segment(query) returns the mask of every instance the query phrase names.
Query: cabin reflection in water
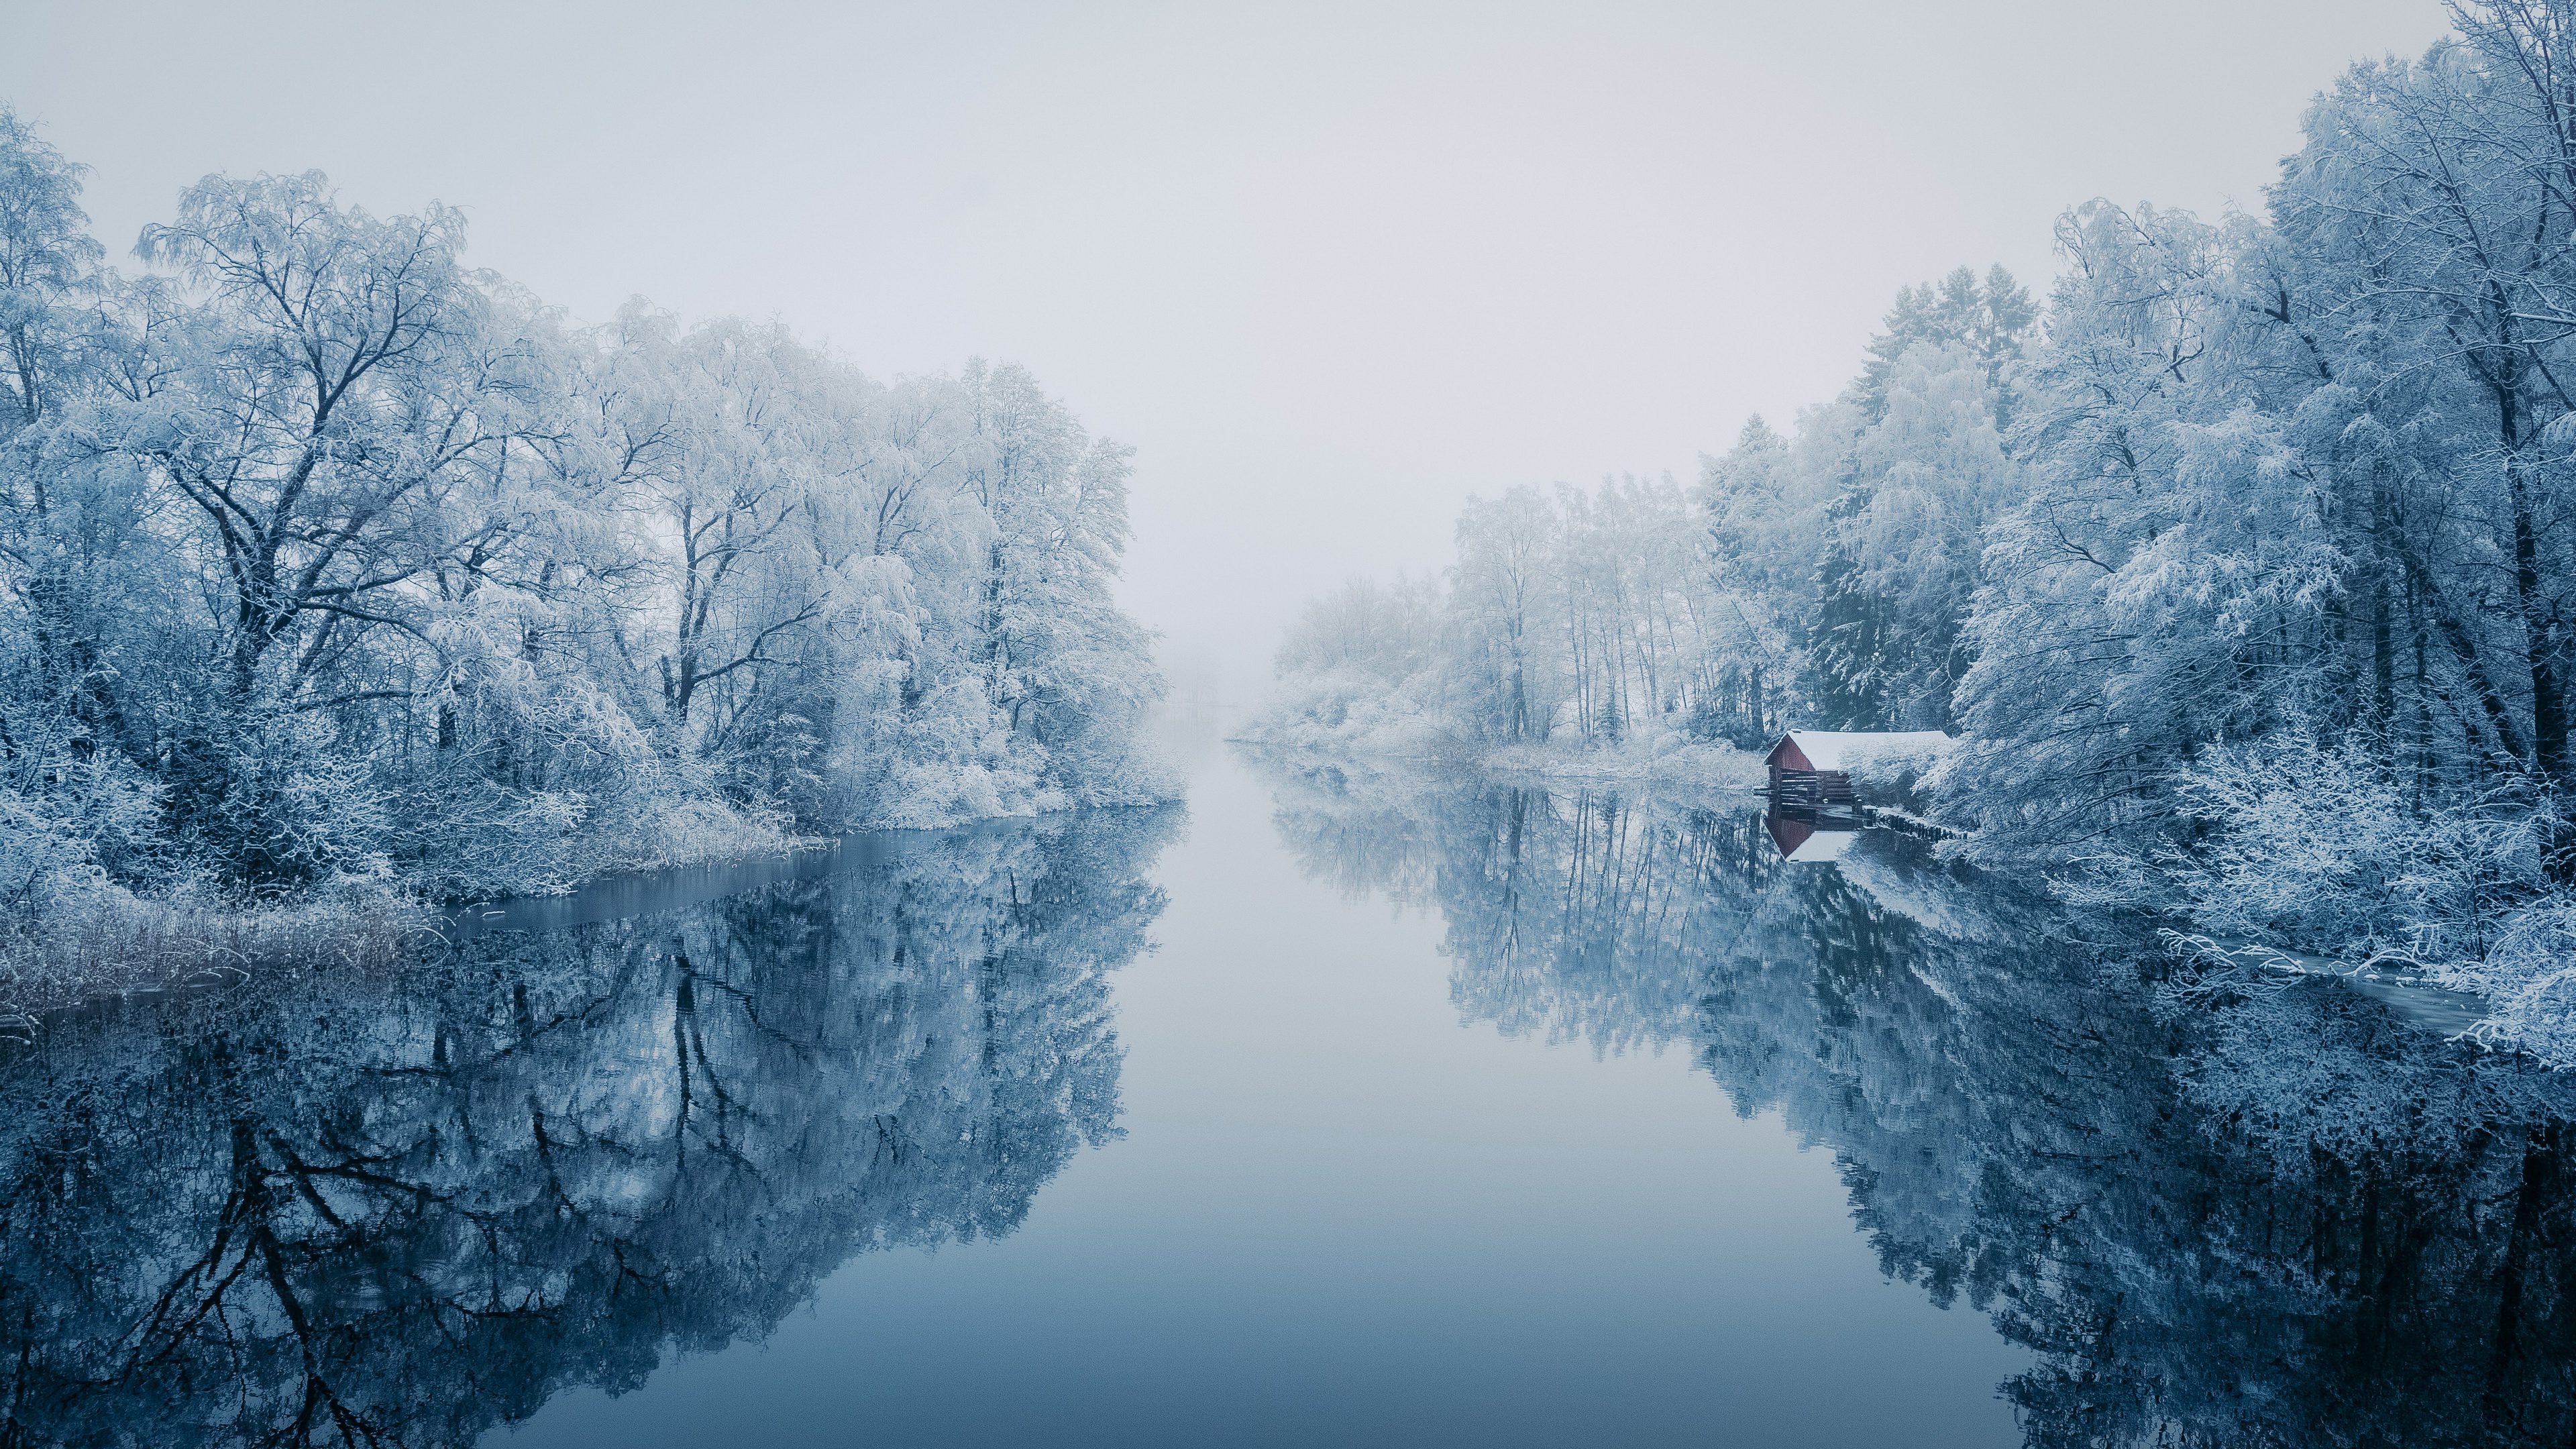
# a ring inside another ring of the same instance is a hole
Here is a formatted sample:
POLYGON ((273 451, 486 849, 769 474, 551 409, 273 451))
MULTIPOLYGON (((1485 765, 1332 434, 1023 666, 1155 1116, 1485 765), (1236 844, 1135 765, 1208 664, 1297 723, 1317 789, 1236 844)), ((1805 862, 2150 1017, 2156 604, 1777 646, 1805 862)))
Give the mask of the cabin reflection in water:
POLYGON ((1785 807, 1775 804, 1765 813, 1765 828, 1785 859, 1799 863, 1830 861, 1842 857, 1862 833, 1861 823, 1854 813, 1785 807))

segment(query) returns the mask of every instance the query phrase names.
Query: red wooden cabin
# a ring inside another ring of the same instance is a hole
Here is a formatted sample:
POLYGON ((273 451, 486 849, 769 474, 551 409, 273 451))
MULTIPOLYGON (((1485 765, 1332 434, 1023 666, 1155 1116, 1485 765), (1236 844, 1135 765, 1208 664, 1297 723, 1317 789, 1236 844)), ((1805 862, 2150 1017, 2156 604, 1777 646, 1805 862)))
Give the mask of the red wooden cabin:
POLYGON ((1951 743, 1942 732, 1841 732, 1794 730, 1784 735, 1768 754, 1769 795, 1774 807, 1853 810, 1858 806, 1850 772, 1858 765, 1885 756, 1921 756, 1936 753, 1951 743))
POLYGON ((1766 757, 1769 775, 1769 797, 1775 808, 1849 808, 1858 804, 1847 769, 1840 768, 1843 753, 1826 742, 1842 740, 1843 735, 1809 731, 1792 731, 1784 735, 1766 757))

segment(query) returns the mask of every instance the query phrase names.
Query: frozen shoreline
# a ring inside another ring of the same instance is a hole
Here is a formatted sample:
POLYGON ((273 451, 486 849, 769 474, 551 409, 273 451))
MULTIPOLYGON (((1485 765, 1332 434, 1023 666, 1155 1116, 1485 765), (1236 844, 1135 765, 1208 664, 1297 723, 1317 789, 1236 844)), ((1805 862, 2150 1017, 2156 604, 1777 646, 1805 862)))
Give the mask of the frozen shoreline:
POLYGON ((229 900, 202 889, 147 895, 118 890, 98 891, 32 929, 0 930, 0 1038, 26 1036, 48 1015, 99 1000, 228 986, 254 977, 330 971, 391 975, 488 928, 483 921, 509 913, 517 930, 534 918, 551 930, 583 918, 585 904, 691 873, 730 883, 719 894, 808 871, 857 840, 902 840, 1011 826, 1101 810, 1156 810, 1178 803, 1181 792, 1169 789, 1164 798, 988 813, 932 826, 877 825, 837 835, 751 835, 726 847, 703 839, 630 858, 538 890, 470 898, 424 899, 399 882, 373 879, 330 882, 282 900, 229 900))
POLYGON ((1748 791, 1764 782, 1763 757, 1725 744, 1664 742, 1661 746, 1633 745, 1603 749, 1529 744, 1485 746, 1443 732, 1421 731, 1390 732, 1375 739, 1283 740, 1249 731, 1229 736, 1227 743, 1268 752, 1375 769, 1470 771, 1508 778, 1578 785, 1654 784, 1707 792, 1748 791))

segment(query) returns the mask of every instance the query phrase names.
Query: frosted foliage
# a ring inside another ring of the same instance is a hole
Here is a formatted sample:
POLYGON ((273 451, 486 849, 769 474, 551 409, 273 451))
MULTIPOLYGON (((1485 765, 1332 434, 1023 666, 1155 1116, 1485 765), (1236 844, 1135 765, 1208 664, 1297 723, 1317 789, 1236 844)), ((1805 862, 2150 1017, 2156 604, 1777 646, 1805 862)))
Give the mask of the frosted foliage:
POLYGON ((107 269, 77 204, 83 174, 22 119, 0 111, 0 714, 7 720, 0 858, 16 930, 66 892, 284 897, 363 880, 418 894, 563 890, 604 870, 703 860, 869 825, 917 825, 1163 798, 1172 782, 1140 743, 1140 717, 1161 694, 1147 634, 1115 607, 1129 450, 1091 436, 1022 369, 977 363, 956 374, 881 382, 775 324, 722 319, 688 326, 637 301, 604 326, 580 327, 503 280, 465 266, 463 217, 441 206, 385 217, 343 203, 320 173, 204 178, 141 237, 139 275, 107 269))
POLYGON ((1573 750, 1663 749, 1715 739, 1750 745, 1777 719, 1788 690, 1777 666, 1765 664, 1783 637, 1769 606, 1749 581, 1721 581, 1705 566, 1706 524, 1688 494, 1672 481, 1614 477, 1595 490, 1522 488, 1470 504, 1458 527, 1458 561, 1441 580, 1408 581, 1389 591, 1362 581, 1310 606, 1279 653, 1280 693, 1246 733, 1268 743, 1436 756, 1528 744, 1573 750))
POLYGON ((1268 738, 1334 744, 1319 709, 1362 720, 1395 710, 1451 736, 1618 750, 1654 730, 1760 747, 1788 728, 1953 734, 1913 785, 1958 858, 2047 875, 2088 906, 2157 913, 2173 927, 2356 966, 2376 960, 2479 984, 2496 1012, 2481 1035, 2571 1061, 2553 996, 2566 942, 2557 926, 2576 891, 2576 758, 2570 747, 2570 672, 2576 669, 2576 411, 2566 380, 2576 374, 2576 119, 2563 90, 2576 65, 2576 2, 2453 5, 2455 33, 2421 55, 2356 63, 2316 97, 2259 215, 2084 202, 2056 224, 2060 269, 2041 304, 2007 274, 1964 270, 1900 293, 1850 387, 1780 431, 1754 418, 1677 515, 1650 484, 1544 497, 1525 488, 1466 510, 1430 680, 1375 695, 1290 668, 1268 738))

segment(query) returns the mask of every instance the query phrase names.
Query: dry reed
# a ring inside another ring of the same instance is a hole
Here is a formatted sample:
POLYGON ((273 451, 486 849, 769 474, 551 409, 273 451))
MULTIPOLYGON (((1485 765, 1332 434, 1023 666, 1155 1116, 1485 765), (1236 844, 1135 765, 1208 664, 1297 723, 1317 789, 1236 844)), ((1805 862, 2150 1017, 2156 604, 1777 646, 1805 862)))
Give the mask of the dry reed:
POLYGON ((288 902, 241 904, 190 894, 154 899, 107 891, 38 923, 0 928, 0 1019, 26 1025, 42 1014, 101 996, 218 984, 263 975, 325 971, 375 973, 396 969, 438 942, 431 912, 392 888, 357 882, 288 902))

